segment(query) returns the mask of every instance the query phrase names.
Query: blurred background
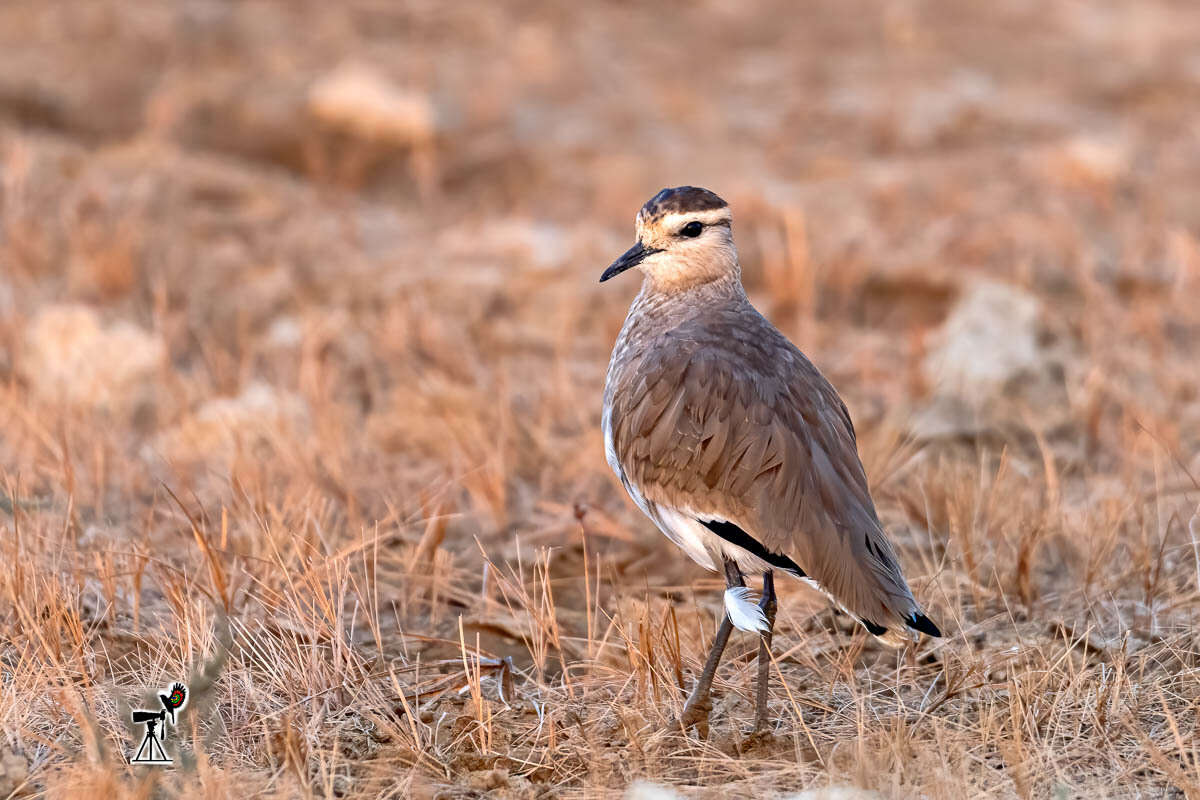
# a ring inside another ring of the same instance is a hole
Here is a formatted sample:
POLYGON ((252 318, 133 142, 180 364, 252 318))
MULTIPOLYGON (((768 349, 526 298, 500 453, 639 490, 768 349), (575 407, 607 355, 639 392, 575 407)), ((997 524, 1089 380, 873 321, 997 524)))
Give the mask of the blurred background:
MULTIPOLYGON (((678 701, 658 695, 663 646, 690 675, 719 606, 718 583, 675 551, 625 498, 605 465, 598 418, 604 370, 637 278, 597 285, 601 270, 633 242, 633 214, 662 186, 709 187, 729 201, 750 297, 838 385, 858 424, 863 458, 913 584, 957 653, 909 665, 914 703, 955 667, 983 683, 943 702, 971 721, 924 733, 881 790, 1040 796, 1054 784, 1105 795, 1117 780, 1195 787, 1197 765, 1171 727, 1194 731, 1196 563, 1189 526, 1200 492, 1200 5, 1182 0, 833 1, 728 3, 140 2, 32 0, 0 4, 0 481, 6 562, 5 658, 24 682, 3 701, 0 792, 117 785, 124 767, 72 767, 88 726, 120 753, 119 704, 220 651, 218 610, 264 651, 233 649, 211 696, 223 721, 201 780, 300 792, 332 777, 364 793, 489 781, 503 767, 505 791, 596 790, 647 777, 793 788, 838 776, 874 786, 860 755, 838 760, 841 716, 808 719, 816 761, 768 751, 757 764, 664 767, 635 759, 608 703, 631 704, 652 721, 678 701), (1149 665, 1179 656, 1166 680, 1182 717, 1147 706, 1128 710, 1133 728, 1105 743, 994 724, 1021 691, 1016 645, 1078 658, 1054 712, 1085 717, 1098 701, 1078 693, 1141 647, 1149 665), (453 691, 422 711, 416 662, 466 660, 465 642, 544 709, 529 719, 484 691, 467 711, 453 691), (352 684, 397 713, 385 737, 361 746, 352 684), (598 727, 582 751, 567 746, 568 713, 598 727), (667 609, 688 619, 683 645, 652 625, 667 609), (82 702, 27 703, 50 686, 73 687, 82 702), (946 753, 1003 769, 945 770, 946 753), (486 702, 501 733, 478 734, 486 702), (1065 644, 1087 632, 1098 642, 1081 652, 1065 644), (435 736, 444 716, 468 721, 435 736), (569 683, 572 663, 593 683, 569 683), (296 640, 313 650, 289 662, 296 640)), ((849 685, 896 671, 894 656, 863 656, 803 589, 788 587, 784 640, 828 643, 849 685)), ((823 656, 784 659, 793 691, 823 686, 823 656)), ((873 711, 864 748, 890 753, 891 712, 873 711)))

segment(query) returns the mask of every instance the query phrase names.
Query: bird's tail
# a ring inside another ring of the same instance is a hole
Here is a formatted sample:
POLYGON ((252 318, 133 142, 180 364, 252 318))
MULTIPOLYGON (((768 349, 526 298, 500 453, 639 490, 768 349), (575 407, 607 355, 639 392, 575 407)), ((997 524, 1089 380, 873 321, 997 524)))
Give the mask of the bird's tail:
POLYGON ((925 614, 917 610, 908 617, 903 619, 904 626, 892 626, 877 632, 873 624, 869 625, 866 620, 860 620, 864 625, 879 641, 887 646, 895 648, 902 647, 916 640, 919 634, 923 633, 932 637, 942 637, 941 631, 925 614))

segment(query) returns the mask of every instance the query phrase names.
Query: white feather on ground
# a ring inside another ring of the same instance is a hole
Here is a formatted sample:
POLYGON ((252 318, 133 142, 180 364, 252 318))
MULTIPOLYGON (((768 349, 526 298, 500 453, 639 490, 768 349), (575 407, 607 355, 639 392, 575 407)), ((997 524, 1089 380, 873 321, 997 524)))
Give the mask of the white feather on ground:
POLYGON ((745 586, 727 588, 724 594, 724 602, 727 614, 734 626, 744 631, 765 633, 768 629, 767 620, 763 611, 757 605, 750 590, 745 586))

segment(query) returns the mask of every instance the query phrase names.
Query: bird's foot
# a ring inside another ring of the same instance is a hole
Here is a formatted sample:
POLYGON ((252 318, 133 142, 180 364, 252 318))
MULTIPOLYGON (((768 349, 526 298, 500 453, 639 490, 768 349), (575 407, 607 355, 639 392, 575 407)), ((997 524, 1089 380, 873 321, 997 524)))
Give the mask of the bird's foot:
POLYGON ((707 738, 709 733, 709 717, 712 710, 712 704, 711 697, 707 694, 702 697, 693 696, 688 699, 679 717, 671 722, 664 730, 670 732, 687 731, 694 727, 700 739, 707 738))

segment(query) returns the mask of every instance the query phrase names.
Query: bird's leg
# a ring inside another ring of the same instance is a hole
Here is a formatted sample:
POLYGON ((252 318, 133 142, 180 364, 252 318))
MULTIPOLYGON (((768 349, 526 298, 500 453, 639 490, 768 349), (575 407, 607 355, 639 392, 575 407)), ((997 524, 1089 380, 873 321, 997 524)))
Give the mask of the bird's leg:
POLYGON ((761 633, 757 658, 758 675, 757 676, 756 709, 754 733, 759 734, 765 732, 768 724, 767 715, 767 701, 770 666, 770 651, 773 635, 773 627, 777 610, 777 605, 774 584, 773 572, 769 570, 763 574, 763 586, 762 595, 758 605, 766 617, 767 629, 761 633))
MULTIPOLYGON (((733 628, 733 625, 727 613, 723 613, 723 618, 714 640, 702 672, 691 694, 686 702, 677 724, 670 727, 677 729, 680 725, 685 729, 695 726, 702 737, 706 737, 708 732, 708 717, 712 707, 711 698, 711 685, 724 650, 733 628)), ((727 587, 744 586, 745 584, 736 562, 727 558, 724 563, 727 587)))

